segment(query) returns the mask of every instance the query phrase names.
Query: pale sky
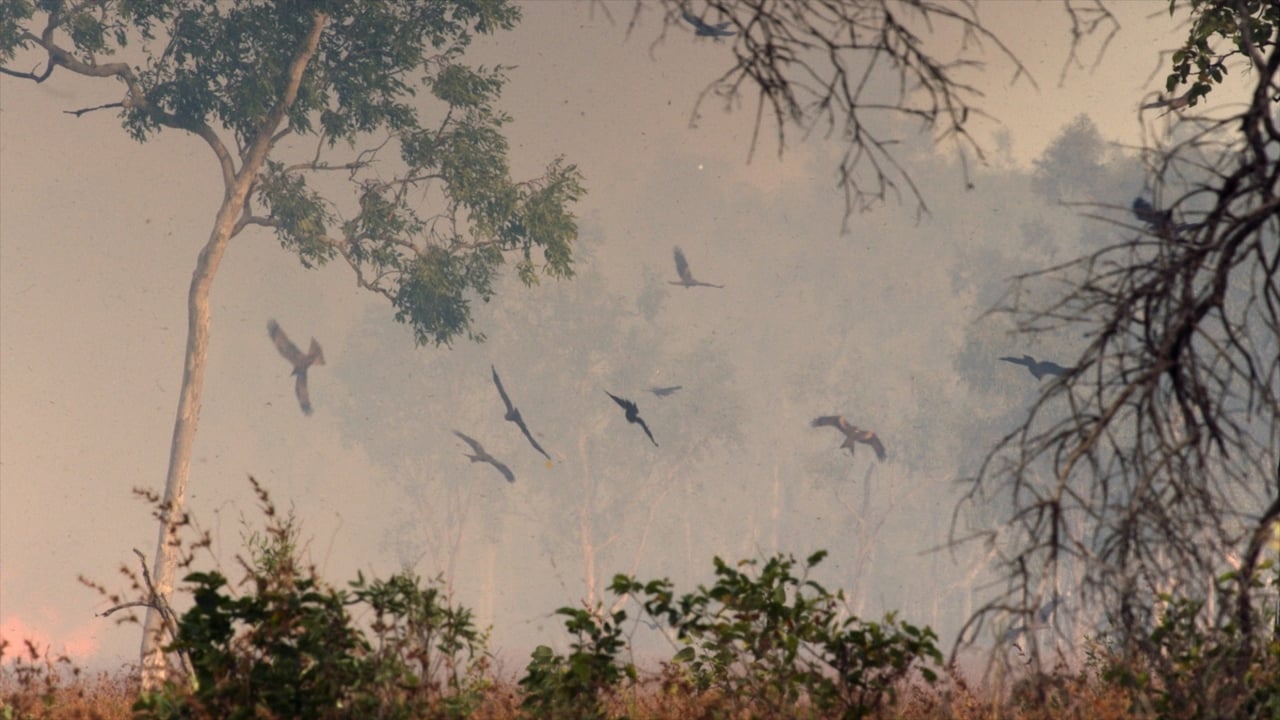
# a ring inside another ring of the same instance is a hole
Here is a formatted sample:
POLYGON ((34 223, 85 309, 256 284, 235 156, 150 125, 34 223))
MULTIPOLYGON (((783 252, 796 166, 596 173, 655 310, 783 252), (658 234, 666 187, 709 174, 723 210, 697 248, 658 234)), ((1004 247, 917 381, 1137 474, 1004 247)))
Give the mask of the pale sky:
MULTIPOLYGON (((468 63, 515 65, 503 98, 515 176, 528 178, 558 154, 582 168, 588 193, 581 202, 578 278, 525 289, 511 277, 475 316, 487 343, 418 348, 384 302, 358 289, 345 265, 307 271, 263 229, 236 237, 214 283, 213 334, 187 505, 231 577, 245 528, 261 527, 246 476, 255 475, 301 521, 310 557, 332 584, 410 566, 426 577, 445 572, 460 603, 476 608, 508 670, 522 668, 534 644, 566 642, 554 610, 600 592, 615 572, 672 578, 683 591, 711 579, 711 561, 829 549, 822 580, 849 593, 853 610, 872 620, 895 608, 911 622, 932 624, 948 647, 966 611, 982 601, 980 555, 927 552, 945 541, 959 474, 1020 419, 1038 386, 1026 372, 995 358, 1026 351, 1072 362, 1075 338, 1012 339, 1005 321, 974 322, 1004 289, 1002 278, 1072 256, 1102 231, 1030 189, 1034 162, 1078 115, 1088 116, 1105 142, 1133 146, 1144 138, 1136 106, 1164 85, 1159 53, 1178 42, 1162 1, 1113 4, 1122 26, 1095 70, 1096 40, 1058 86, 1070 36, 1059 3, 985 2, 980 14, 1033 73, 1038 91, 989 49, 990 67, 965 78, 987 94, 981 107, 1003 124, 977 124, 989 156, 966 191, 949 147, 936 148, 904 129, 901 153, 933 212, 917 221, 909 198, 855 216, 841 236, 843 198, 833 184, 838 142, 794 142, 779 160, 769 131, 747 165, 753 105, 726 115, 712 99, 694 129, 688 120, 698 92, 730 63, 729 47, 674 26, 655 48, 656 12, 625 38, 631 2, 611 4, 615 25, 583 2, 529 2, 516 32, 479 41, 468 63), (265 335, 272 317, 302 346, 314 335, 329 361, 311 372, 312 418, 298 411, 287 366, 265 335), (834 430, 809 428, 810 418, 837 412, 880 433, 890 453, 882 464, 864 447, 850 458, 834 430), (549 469, 507 422, 489 378, 492 363, 555 463, 549 469), (515 485, 464 458, 454 427, 475 437, 516 471, 515 485), (697 277, 727 288, 673 288, 672 245, 682 245, 697 277), (654 448, 603 393, 635 399, 662 447, 654 448), (683 385, 685 390, 662 400, 644 391, 651 385, 683 385)), ((187 285, 220 197, 219 175, 203 142, 169 131, 143 146, 128 139, 111 111, 75 118, 61 111, 119 100, 120 86, 58 72, 41 86, 0 78, 0 632, 11 641, 29 637, 87 661, 112 665, 135 658, 139 630, 95 617, 106 605, 77 575, 123 592, 119 566, 154 554, 156 522, 130 489, 162 487, 181 374, 187 285)), ((1117 156, 1107 177, 1067 198, 1126 205, 1142 188, 1140 165, 1117 156)), ((1163 133, 1166 124, 1148 115, 1146 133, 1163 133)))

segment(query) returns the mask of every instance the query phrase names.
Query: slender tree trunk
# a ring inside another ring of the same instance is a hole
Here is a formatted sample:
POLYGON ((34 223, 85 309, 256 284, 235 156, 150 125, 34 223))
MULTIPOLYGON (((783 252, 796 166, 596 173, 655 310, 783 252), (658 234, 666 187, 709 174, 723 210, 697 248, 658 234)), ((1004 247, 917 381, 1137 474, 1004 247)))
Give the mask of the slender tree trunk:
MULTIPOLYGON (((171 451, 161 511, 161 520, 153 573, 155 600, 166 602, 171 597, 179 550, 176 532, 184 517, 185 497, 205 375, 211 320, 209 296, 213 280, 230 239, 247 191, 247 184, 239 181, 237 185, 246 184, 245 190, 227 197, 218 213, 216 224, 209 240, 199 255, 188 295, 188 330, 182 386, 171 444, 171 451)), ((153 605, 147 610, 141 649, 143 689, 157 688, 166 675, 162 618, 153 605)))
MULTIPOLYGON (((241 168, 229 181, 209 239, 198 258, 188 296, 188 330, 182 386, 171 444, 171 452, 163 499, 157 550, 152 575, 156 597, 151 601, 167 604, 172 592, 178 557, 177 530, 185 518, 185 497, 204 381, 211 320, 209 297, 214 277, 230 240, 239 230, 237 224, 244 210, 249 192, 272 146, 273 137, 295 100, 306 67, 317 48, 321 32, 328 18, 325 13, 315 13, 308 37, 304 38, 288 69, 281 98, 264 120, 254 140, 242 156, 241 168)), ((163 620, 153 603, 147 610, 141 646, 141 682, 143 691, 160 687, 168 673, 164 649, 163 620)), ((206 127, 206 141, 214 135, 206 127)))

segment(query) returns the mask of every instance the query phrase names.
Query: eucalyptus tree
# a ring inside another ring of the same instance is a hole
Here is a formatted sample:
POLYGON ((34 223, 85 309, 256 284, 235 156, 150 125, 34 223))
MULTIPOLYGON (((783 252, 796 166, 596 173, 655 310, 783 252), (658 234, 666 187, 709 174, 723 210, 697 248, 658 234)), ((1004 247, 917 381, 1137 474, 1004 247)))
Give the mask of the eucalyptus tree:
POLYGON ((73 112, 118 111, 124 132, 141 143, 168 129, 190 134, 208 147, 223 193, 208 236, 198 254, 188 296, 188 331, 181 391, 172 439, 154 574, 154 591, 143 636, 144 684, 151 685, 165 674, 157 610, 171 593, 175 568, 173 532, 182 515, 210 339, 210 289, 229 242, 246 230, 267 229, 308 269, 337 259, 348 265, 360 286, 389 300, 397 320, 410 326, 418 343, 450 344, 456 337, 483 338, 472 322, 469 298, 489 299, 505 256, 515 256, 519 278, 532 284, 541 270, 557 279, 571 276, 577 223, 569 207, 583 193, 577 168, 555 158, 538 178, 517 182, 510 177, 503 126, 509 119, 494 106, 505 81, 504 68, 470 68, 461 59, 473 36, 514 28, 521 14, 508 0, 350 2, 342 0, 187 0, 115 1, 3 0, 0 4, 0 73, 39 84, 67 73, 103 80, 102 93, 124 99, 73 112))

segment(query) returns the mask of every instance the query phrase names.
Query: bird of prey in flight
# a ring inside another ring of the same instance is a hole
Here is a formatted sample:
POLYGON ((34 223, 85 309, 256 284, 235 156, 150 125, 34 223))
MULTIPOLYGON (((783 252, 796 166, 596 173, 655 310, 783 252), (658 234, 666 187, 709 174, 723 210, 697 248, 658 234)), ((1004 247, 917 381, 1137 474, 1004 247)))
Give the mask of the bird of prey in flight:
POLYGON ((515 407, 504 389, 495 367, 491 365, 492 377, 506 409, 504 419, 517 424, 534 449, 541 453, 550 461, 550 457, 534 438, 523 419, 519 410, 515 407))
POLYGON ((1131 206, 1134 216, 1139 220, 1146 223, 1148 230, 1169 239, 1184 231, 1193 230, 1199 227, 1200 223, 1174 223, 1172 210, 1167 209, 1158 211, 1144 198, 1140 196, 1135 198, 1131 206))
POLYGON ((624 409, 626 420, 630 423, 638 423, 655 446, 659 446, 644 420, 640 418, 637 405, 633 402, 614 395, 606 390, 606 394, 610 397, 620 406, 624 409))
POLYGON ((489 454, 480 443, 476 440, 455 429, 452 432, 464 441, 472 448, 474 454, 464 454, 473 462, 485 462, 494 466, 503 476, 509 482, 515 482, 515 476, 508 466, 499 461, 489 454))
POLYGON ((685 256, 680 247, 676 246, 673 253, 677 272, 680 278, 680 281, 668 281, 669 284, 678 285, 688 288, 698 286, 703 286, 717 288, 723 288, 724 286, 699 281, 694 279, 685 256))
POLYGON ((1046 375, 1062 376, 1074 371, 1075 368, 1064 367, 1051 361, 1038 361, 1029 355, 1025 355, 1021 358, 1007 356, 999 358, 1003 361, 1018 365, 1025 366, 1037 380, 1041 379, 1046 375))
POLYGON ((863 430, 848 423, 843 416, 822 416, 811 421, 811 427, 821 427, 825 426, 834 427, 844 434, 845 440, 841 447, 849 449, 850 455, 854 454, 855 446, 858 442, 869 445, 874 449, 878 460, 883 461, 886 457, 886 452, 883 444, 875 433, 869 430, 863 430))
POLYGON ((292 364, 295 378, 295 392, 302 411, 309 416, 312 412, 307 383, 307 371, 313 365, 324 365, 325 362, 321 347, 316 340, 312 338, 309 350, 305 355, 292 343, 276 321, 273 319, 268 322, 268 332, 280 354, 292 364))
POLYGON ((677 386, 657 387, 652 387, 647 390, 656 396, 661 397, 667 397, 682 389, 682 386, 678 385, 677 386))
POLYGON ((1190 105, 1191 100, 1192 90, 1190 89, 1180 96, 1165 98, 1160 98, 1153 102, 1144 104, 1140 106, 1140 110, 1145 110, 1159 108, 1168 108, 1168 111, 1180 110, 1190 105))
POLYGON ((728 21, 712 25, 686 10, 682 12, 683 18, 695 27, 695 35, 707 37, 726 37, 735 35, 737 32, 726 29, 731 23, 728 21))

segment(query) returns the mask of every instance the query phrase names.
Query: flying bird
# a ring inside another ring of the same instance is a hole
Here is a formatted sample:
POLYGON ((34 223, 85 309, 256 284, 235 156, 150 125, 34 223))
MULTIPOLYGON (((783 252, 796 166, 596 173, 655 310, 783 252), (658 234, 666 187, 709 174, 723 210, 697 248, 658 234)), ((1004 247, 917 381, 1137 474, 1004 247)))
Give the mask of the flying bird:
POLYGON ((677 272, 680 278, 680 281, 668 281, 670 284, 683 286, 687 288, 698 286, 703 286, 723 289, 724 286, 698 281, 693 277, 684 254, 680 247, 676 246, 673 253, 677 272))
POLYGON ((735 31, 726 30, 731 23, 728 21, 713 25, 707 23, 697 16, 687 11, 682 11, 683 18, 695 27, 695 35, 707 37, 726 37, 736 35, 735 31))
POLYGON ((840 448, 847 448, 852 456, 855 450, 855 442, 870 445, 874 450, 879 461, 883 461, 886 457, 886 452, 883 444, 876 434, 869 430, 863 430, 848 423, 843 416, 822 416, 811 421, 811 427, 834 427, 844 434, 845 440, 840 448))
POLYGON ((1140 106, 1140 110, 1145 110, 1157 108, 1168 108, 1168 111, 1180 110, 1190 105, 1191 101, 1192 90, 1189 90, 1182 95, 1168 98, 1160 98, 1153 102, 1144 104, 1140 106))
POLYGON ((682 386, 678 385, 677 386, 659 387, 652 387, 648 389, 648 391, 659 397, 666 397, 682 389, 682 386))
POLYGON ((1134 199, 1131 208, 1135 217, 1146 224, 1149 231, 1166 238, 1171 238, 1185 231, 1193 230, 1199 227, 1201 223, 1174 223, 1171 209, 1156 210, 1149 201, 1140 196, 1134 199))
POLYGON ((1025 355, 1021 358, 1004 356, 999 359, 1013 364, 1025 366, 1037 380, 1041 379, 1046 375, 1062 376, 1074 371, 1076 368, 1064 367, 1051 361, 1038 361, 1029 355, 1025 355))
POLYGON ((305 355, 292 343, 274 319, 268 321, 268 332, 280 354, 292 364, 295 378, 295 392, 302 411, 309 416, 312 412, 307 383, 307 371, 313 365, 324 365, 325 361, 321 347, 316 340, 312 338, 309 350, 305 355))
POLYGON ((638 423, 655 446, 659 446, 644 420, 640 418, 637 405, 633 402, 614 395, 606 390, 606 394, 610 397, 620 406, 624 409, 626 420, 630 423, 638 423))
POLYGON ((472 448, 474 454, 463 454, 470 459, 472 463, 479 462, 485 462, 494 466, 503 476, 509 482, 515 482, 515 476, 508 466, 499 461, 489 454, 480 443, 476 440, 455 429, 452 432, 464 441, 472 448))
POLYGON ((1024 633, 1046 629, 1051 627, 1050 620, 1055 610, 1063 601, 1063 597, 1057 597, 1052 601, 1041 606, 1037 612, 1033 621, 1029 624, 1021 623, 1007 629, 1002 638, 1002 642, 1012 642, 1024 633))
POLYGON ((550 461, 550 457, 544 449, 537 443, 522 417, 520 412, 513 404, 504 389, 495 367, 491 365, 492 377, 506 409, 504 419, 517 424, 534 449, 544 455, 550 461))

